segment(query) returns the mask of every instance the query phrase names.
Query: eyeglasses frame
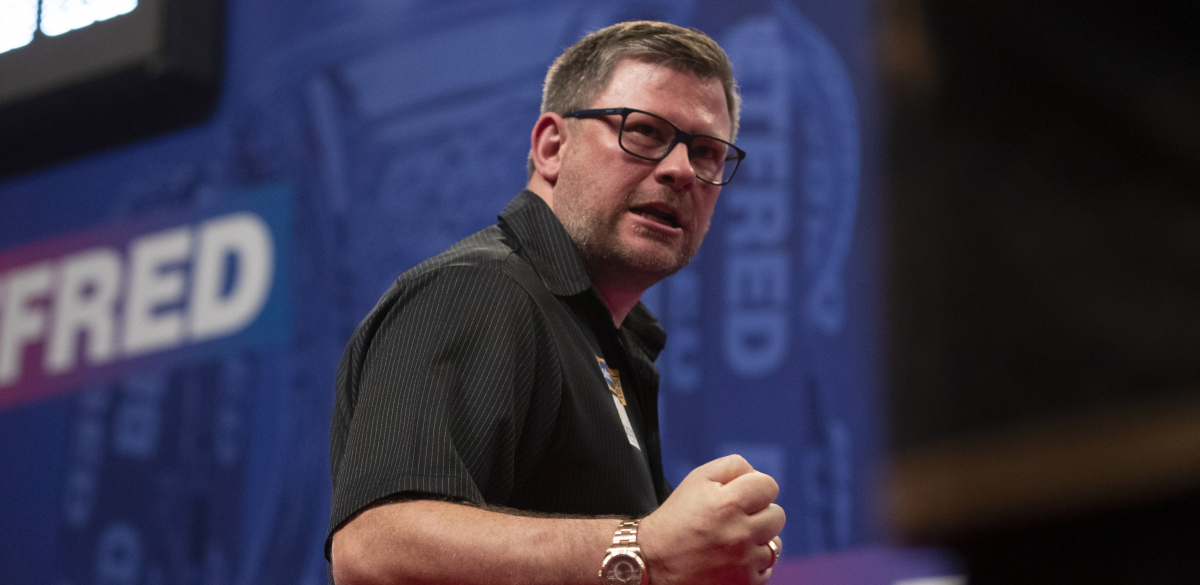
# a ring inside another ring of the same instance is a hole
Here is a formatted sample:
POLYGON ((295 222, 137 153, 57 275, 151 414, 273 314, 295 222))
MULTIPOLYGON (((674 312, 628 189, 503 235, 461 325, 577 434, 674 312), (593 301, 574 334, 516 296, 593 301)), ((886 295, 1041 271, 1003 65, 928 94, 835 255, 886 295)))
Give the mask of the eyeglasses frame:
MULTIPOLYGON (((591 118, 609 115, 621 115, 621 124, 618 136, 618 143, 622 150, 637 158, 654 162, 659 162, 668 157, 678 144, 683 143, 689 150, 694 140, 698 138, 706 138, 716 140, 730 146, 737 154, 735 166, 728 179, 722 182, 715 182, 696 175, 697 179, 716 186, 724 186, 731 182, 747 153, 729 141, 713 136, 686 132, 664 117, 650 112, 626 107, 604 108, 575 110, 561 115, 565 118, 574 118, 578 119, 591 118), (672 127, 675 133, 675 137, 669 145, 663 155, 657 158, 646 157, 632 152, 623 145, 623 134, 628 115, 635 112, 652 116, 662 120, 672 127)), ((727 154, 726 163, 730 160, 727 154)))

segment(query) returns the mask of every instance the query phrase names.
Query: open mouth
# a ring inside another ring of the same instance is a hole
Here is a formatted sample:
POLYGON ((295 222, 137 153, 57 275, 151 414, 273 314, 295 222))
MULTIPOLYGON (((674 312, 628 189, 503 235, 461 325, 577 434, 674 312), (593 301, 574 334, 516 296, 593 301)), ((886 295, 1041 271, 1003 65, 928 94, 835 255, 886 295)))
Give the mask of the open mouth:
POLYGON ((652 205, 632 208, 631 212, 666 226, 674 228, 680 228, 680 223, 676 213, 667 209, 660 208, 652 205))

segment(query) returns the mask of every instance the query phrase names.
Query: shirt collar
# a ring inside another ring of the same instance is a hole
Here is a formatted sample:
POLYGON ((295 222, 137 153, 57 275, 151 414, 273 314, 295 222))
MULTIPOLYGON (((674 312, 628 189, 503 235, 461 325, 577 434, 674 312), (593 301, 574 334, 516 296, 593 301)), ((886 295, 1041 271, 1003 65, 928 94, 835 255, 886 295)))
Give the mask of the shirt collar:
MULTIPOLYGON (((578 249, 557 217, 543 199, 531 191, 523 189, 498 216, 500 227, 515 237, 514 251, 523 250, 522 255, 529 260, 547 288, 556 295, 562 297, 577 295, 591 290, 592 286, 578 249)), ((636 335, 652 362, 664 346, 666 334, 652 313, 640 301, 627 316, 621 327, 636 335)), ((597 296, 595 303, 601 305, 597 296)))
POLYGON ((513 234, 524 253, 549 290, 559 296, 573 296, 591 288, 591 284, 577 248, 557 217, 541 197, 528 190, 524 190, 513 199, 499 216, 500 226, 513 234))
POLYGON ((654 362, 665 345, 667 335, 657 319, 643 303, 639 302, 626 317, 621 328, 627 330, 637 338, 650 361, 654 362))

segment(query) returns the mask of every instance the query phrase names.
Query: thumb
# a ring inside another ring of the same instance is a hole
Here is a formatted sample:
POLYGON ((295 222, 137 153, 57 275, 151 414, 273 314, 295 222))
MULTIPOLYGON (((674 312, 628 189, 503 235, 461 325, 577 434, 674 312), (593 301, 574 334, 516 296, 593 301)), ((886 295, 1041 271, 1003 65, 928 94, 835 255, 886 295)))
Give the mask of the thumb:
POLYGON ((741 476, 754 471, 753 467, 740 455, 732 454, 709 462, 697 468, 693 472, 711 481, 724 485, 741 476))

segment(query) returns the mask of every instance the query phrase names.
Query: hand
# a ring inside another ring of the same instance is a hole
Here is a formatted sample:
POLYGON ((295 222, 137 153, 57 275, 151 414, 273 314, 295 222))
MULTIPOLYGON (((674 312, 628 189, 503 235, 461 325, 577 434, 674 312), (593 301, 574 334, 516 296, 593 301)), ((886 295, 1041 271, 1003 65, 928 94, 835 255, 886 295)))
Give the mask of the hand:
POLYGON ((689 474, 661 507, 640 522, 638 537, 653 585, 689 584, 763 584, 769 577, 772 554, 766 543, 777 537, 786 521, 784 510, 773 502, 780 490, 776 481, 768 475, 755 471, 742 456, 730 455, 698 467, 689 474))

